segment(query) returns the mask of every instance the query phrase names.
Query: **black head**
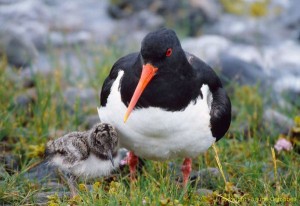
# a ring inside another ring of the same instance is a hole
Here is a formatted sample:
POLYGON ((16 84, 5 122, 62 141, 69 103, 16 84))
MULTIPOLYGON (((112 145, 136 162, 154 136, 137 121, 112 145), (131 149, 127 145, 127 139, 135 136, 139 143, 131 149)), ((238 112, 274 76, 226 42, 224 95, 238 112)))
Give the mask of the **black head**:
POLYGON ((140 54, 142 64, 142 70, 140 78, 133 95, 128 106, 127 111, 124 117, 124 122, 126 122, 131 112, 134 108, 140 97, 149 83, 149 88, 153 91, 160 89, 158 86, 163 84, 168 86, 164 87, 167 88, 171 86, 170 81, 176 82, 177 80, 181 81, 192 77, 193 73, 192 67, 190 65, 182 48, 179 40, 176 34, 173 30, 167 29, 162 29, 152 32, 146 35, 142 42, 140 54))
POLYGON ((149 63, 153 66, 159 69, 158 72, 162 71, 164 69, 169 69, 171 70, 176 68, 180 61, 180 59, 185 59, 185 55, 183 50, 182 50, 180 42, 176 34, 173 30, 167 29, 164 28, 150 33, 145 36, 142 42, 141 47, 141 51, 140 51, 143 63, 145 65, 149 63))
POLYGON ((93 127, 88 138, 89 146, 90 144, 90 149, 94 154, 100 158, 104 159, 108 159, 112 161, 112 165, 113 163, 113 157, 117 156, 118 146, 118 135, 115 129, 112 125, 105 123, 99 123, 101 124, 97 124, 94 128, 93 127))

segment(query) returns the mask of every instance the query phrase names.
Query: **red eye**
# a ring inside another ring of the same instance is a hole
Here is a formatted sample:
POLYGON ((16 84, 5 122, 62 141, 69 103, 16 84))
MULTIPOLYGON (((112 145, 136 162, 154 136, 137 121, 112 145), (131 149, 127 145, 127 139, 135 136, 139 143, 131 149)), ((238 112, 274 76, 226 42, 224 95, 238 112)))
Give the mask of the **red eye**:
POLYGON ((170 47, 168 50, 167 48, 166 55, 168 57, 172 55, 172 49, 170 47))

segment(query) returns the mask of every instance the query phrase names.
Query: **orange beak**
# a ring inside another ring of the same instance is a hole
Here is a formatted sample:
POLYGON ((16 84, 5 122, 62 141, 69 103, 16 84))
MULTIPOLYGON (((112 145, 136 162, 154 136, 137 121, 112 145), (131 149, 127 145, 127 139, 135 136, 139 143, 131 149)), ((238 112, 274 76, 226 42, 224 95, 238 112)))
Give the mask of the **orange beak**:
POLYGON ((129 116, 136 104, 142 93, 148 84, 157 72, 158 68, 156 68, 152 65, 148 63, 149 64, 143 65, 143 68, 141 76, 137 86, 133 95, 130 102, 125 115, 124 118, 124 123, 126 122, 129 116))

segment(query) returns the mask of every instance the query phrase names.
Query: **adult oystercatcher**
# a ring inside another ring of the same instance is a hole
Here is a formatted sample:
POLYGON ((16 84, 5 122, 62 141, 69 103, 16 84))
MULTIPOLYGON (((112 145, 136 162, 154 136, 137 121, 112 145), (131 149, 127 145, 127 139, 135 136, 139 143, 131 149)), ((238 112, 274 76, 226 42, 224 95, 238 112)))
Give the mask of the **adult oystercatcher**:
POLYGON ((135 177, 135 171, 138 161, 137 156, 153 160, 165 160, 178 157, 185 158, 181 169, 183 173, 183 185, 187 184, 191 168, 192 158, 204 152, 216 141, 223 137, 230 125, 231 119, 231 103, 218 77, 210 67, 198 58, 184 51, 175 32, 169 29, 162 29, 145 35, 140 52, 130 54, 119 59, 113 66, 109 75, 104 82, 100 96, 101 106, 98 110, 101 121, 110 123, 115 126, 120 136, 120 144, 130 151, 128 159, 131 177, 135 177))

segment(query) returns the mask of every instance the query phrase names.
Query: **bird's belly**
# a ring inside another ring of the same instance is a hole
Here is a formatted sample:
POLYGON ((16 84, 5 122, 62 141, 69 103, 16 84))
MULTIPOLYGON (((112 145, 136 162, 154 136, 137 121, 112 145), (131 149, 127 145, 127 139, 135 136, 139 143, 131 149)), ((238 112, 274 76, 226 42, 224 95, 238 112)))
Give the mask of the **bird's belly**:
POLYGON ((150 107, 146 108, 140 108, 133 110, 126 123, 123 122, 123 118, 127 109, 121 100, 120 92, 118 92, 120 72, 118 77, 112 86, 111 91, 106 106, 99 109, 99 114, 101 121, 109 123, 115 126, 120 136, 120 142, 122 146, 132 151, 137 155, 148 159, 159 160, 163 160, 178 157, 194 157, 206 151, 215 141, 210 129, 210 118, 206 95, 208 88, 207 86, 201 88, 204 98, 199 97, 196 102, 192 102, 182 111, 177 111, 173 112, 163 110, 159 108, 150 107))
MULTIPOLYGON (((73 174, 77 176, 82 176, 86 178, 91 178, 104 176, 108 175, 115 169, 116 169, 112 164, 110 160, 102 160, 96 157, 95 155, 91 154, 86 160, 82 161, 71 168, 70 169, 73 174)), ((114 163, 117 167, 119 164, 120 159, 119 155, 115 158, 114 159, 114 163)))

